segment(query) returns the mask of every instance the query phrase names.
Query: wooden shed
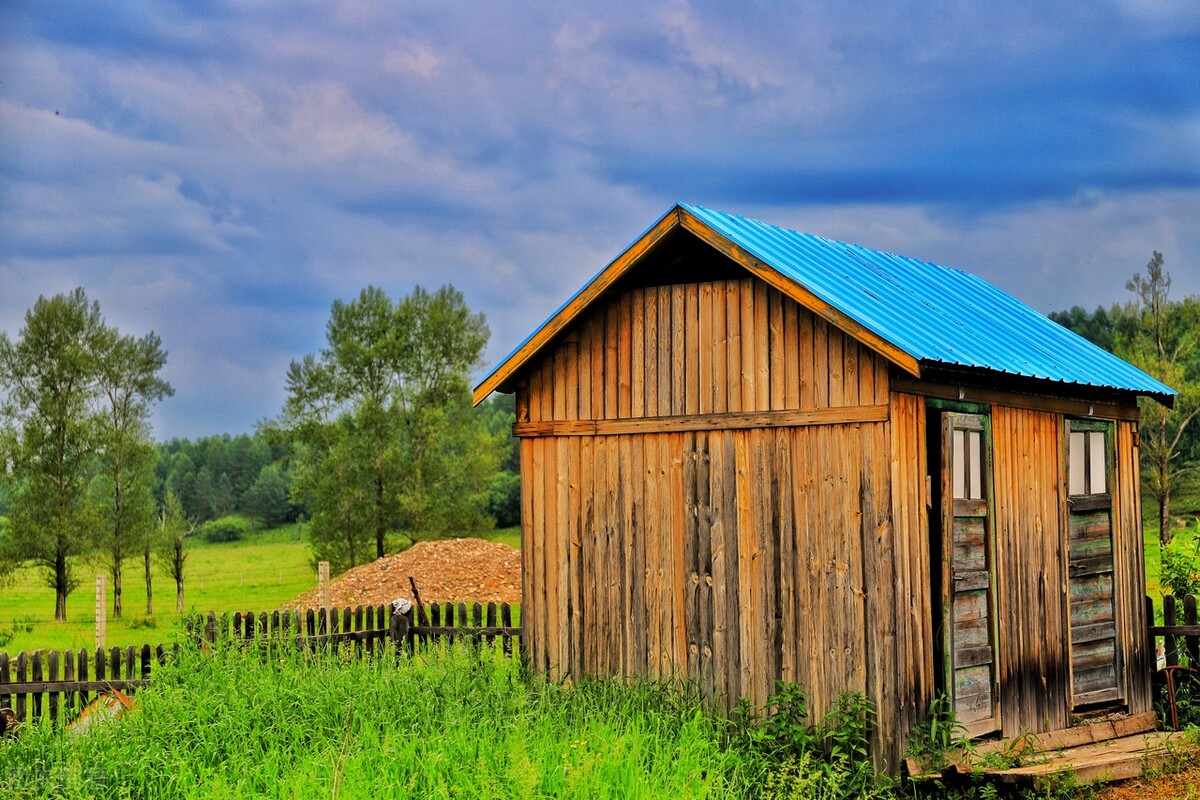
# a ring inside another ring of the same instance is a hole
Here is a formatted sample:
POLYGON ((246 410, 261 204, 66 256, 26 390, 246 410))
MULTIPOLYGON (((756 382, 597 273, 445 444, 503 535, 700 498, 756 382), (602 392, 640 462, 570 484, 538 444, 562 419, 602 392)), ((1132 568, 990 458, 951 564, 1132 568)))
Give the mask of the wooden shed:
POLYGON ((1151 707, 1139 493, 1137 397, 1144 394, 1170 404, 1174 390, 1062 328, 981 280, 959 271, 681 203, 670 210, 507 356, 474 391, 477 403, 494 391, 515 392, 522 472, 523 624, 532 666, 558 678, 570 675, 685 676, 718 703, 764 702, 778 678, 799 683, 810 695, 813 715, 824 714, 841 691, 864 692, 879 712, 872 745, 878 764, 896 770, 909 733, 938 693, 945 693, 973 737, 1059 730, 1090 709, 1142 712, 1151 707))

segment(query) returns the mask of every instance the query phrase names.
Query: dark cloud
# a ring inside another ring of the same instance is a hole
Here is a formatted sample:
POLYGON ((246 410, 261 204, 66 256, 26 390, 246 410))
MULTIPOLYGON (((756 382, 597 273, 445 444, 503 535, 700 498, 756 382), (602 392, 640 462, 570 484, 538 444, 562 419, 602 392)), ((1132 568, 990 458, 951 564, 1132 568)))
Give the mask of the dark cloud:
POLYGON ((12 333, 36 296, 84 285, 123 330, 158 330, 171 354, 171 378, 180 391, 156 416, 161 437, 244 430, 280 408, 287 362, 319 347, 330 303, 374 283, 395 294, 452 281, 488 318, 494 335, 488 358, 497 359, 677 199, 970 269, 1043 310, 1123 300, 1123 282, 1159 248, 1182 293, 1200 292, 1200 234, 1192 224, 1200 210, 1200 12, 1155 0, 1088 3, 868 3, 670 2, 614 8, 530 1, 471 4, 253 0, 206 3, 125 1, 8 4, 0 44, 0 324, 12 333))

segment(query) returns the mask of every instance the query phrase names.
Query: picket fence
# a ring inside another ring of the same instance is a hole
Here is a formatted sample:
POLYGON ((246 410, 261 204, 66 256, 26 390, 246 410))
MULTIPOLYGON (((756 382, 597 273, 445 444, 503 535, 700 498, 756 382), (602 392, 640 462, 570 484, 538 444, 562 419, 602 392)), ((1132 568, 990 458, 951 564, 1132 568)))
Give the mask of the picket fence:
MULTIPOLYGON (((521 657, 522 628, 514 624, 514 611, 508 603, 423 605, 404 614, 392 614, 390 606, 380 605, 339 608, 197 615, 185 621, 187 634, 205 642, 232 641, 345 651, 367 656, 387 648, 417 649, 440 639, 463 639, 499 646, 509 657, 521 657)), ((73 719, 95 697, 113 688, 130 695, 150 681, 153 668, 171 657, 173 647, 147 645, 76 650, 22 652, 13 657, 0 652, 0 709, 10 708, 19 722, 47 715, 54 722, 73 719)))

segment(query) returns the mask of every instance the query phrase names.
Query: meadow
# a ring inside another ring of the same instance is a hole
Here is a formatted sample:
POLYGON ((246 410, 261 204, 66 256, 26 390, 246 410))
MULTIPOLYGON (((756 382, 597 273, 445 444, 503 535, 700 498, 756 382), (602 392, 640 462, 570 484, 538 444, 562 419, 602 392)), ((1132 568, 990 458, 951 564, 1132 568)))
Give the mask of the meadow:
MULTIPOLYGON (((296 595, 316 585, 316 572, 302 526, 295 524, 271 529, 254 531, 238 542, 210 543, 198 538, 190 542, 185 577, 185 612, 274 610, 296 595)), ((81 584, 68 598, 66 622, 54 621, 54 594, 44 583, 43 573, 31 567, 21 568, 0 590, 0 634, 12 632, 12 640, 0 649, 10 653, 38 649, 94 648, 95 573, 104 569, 86 561, 80 566, 81 584)), ((154 644, 169 640, 176 623, 174 581, 156 570, 153 576, 153 614, 148 616, 141 558, 126 562, 123 592, 124 616, 120 619, 113 619, 111 578, 107 579, 107 646, 154 644)), ((489 538, 519 549, 520 543, 519 527, 496 530, 489 538)))

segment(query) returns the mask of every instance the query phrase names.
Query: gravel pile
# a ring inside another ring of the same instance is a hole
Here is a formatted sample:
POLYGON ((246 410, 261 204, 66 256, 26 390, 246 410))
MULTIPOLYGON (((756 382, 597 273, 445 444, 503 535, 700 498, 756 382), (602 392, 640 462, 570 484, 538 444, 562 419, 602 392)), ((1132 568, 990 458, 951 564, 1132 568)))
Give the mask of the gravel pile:
MULTIPOLYGON (((413 600, 409 577, 414 579, 423 602, 476 602, 519 603, 521 594, 521 564, 520 551, 503 544, 472 538, 419 542, 403 552, 387 555, 371 563, 359 566, 330 581, 330 604, 337 607, 386 603, 398 598, 413 600)), ((295 597, 288 603, 289 607, 316 607, 318 590, 314 588, 295 597)))

